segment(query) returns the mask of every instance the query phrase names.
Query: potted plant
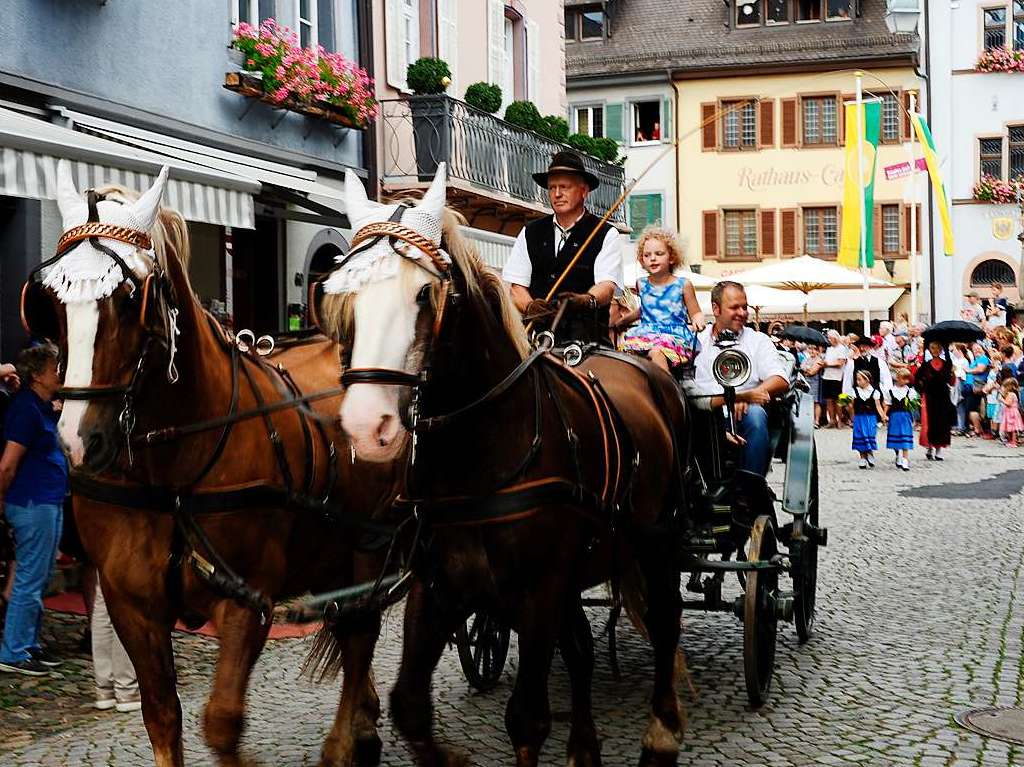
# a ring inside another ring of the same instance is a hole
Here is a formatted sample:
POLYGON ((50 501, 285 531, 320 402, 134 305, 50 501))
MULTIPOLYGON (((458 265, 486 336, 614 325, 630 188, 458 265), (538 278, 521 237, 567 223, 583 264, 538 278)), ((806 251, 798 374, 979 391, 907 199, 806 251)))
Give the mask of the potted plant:
POLYGON ((502 91, 499 85, 484 82, 477 82, 469 86, 466 90, 464 98, 466 103, 476 109, 489 114, 495 114, 501 106, 502 100, 502 91))
POLYGON ((450 102, 444 93, 451 81, 451 74, 448 64, 440 58, 423 57, 409 65, 407 71, 407 85, 414 95, 409 100, 413 123, 418 177, 420 181, 430 181, 435 174, 439 162, 451 162, 451 111, 450 102))
POLYGON ((501 122, 492 116, 500 109, 502 102, 502 91, 500 86, 484 82, 472 83, 466 90, 463 101, 471 108, 464 110, 463 125, 459 137, 464 143, 464 151, 471 160, 467 165, 471 180, 481 183, 493 183, 502 176, 504 170, 499 153, 499 137, 502 131, 501 122))

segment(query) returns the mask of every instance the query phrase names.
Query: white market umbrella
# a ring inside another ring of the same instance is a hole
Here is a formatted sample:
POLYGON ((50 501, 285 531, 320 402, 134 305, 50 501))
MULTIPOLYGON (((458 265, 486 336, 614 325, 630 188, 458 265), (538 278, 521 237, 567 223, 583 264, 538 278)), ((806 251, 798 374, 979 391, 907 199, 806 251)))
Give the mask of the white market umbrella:
MULTIPOLYGON (((698 274, 684 268, 675 269, 675 274, 684 278, 692 284, 695 290, 708 289, 712 288, 718 280, 704 275, 698 274)), ((646 274, 644 270, 636 260, 631 260, 623 265, 624 281, 625 288, 633 288, 640 277, 646 274)))
MULTIPOLYGON (((802 293, 758 285, 751 285, 745 289, 748 306, 755 312, 755 322, 759 323, 761 312, 772 314, 785 314, 798 310, 805 310, 808 302, 808 297, 802 293)), ((710 294, 702 291, 698 296, 698 300, 704 313, 711 313, 711 303, 710 294)))
MULTIPOLYGON (((774 262, 735 274, 730 278, 747 286, 761 286, 797 292, 802 294, 809 299, 811 294, 817 291, 839 290, 863 287, 864 277, 860 272, 842 267, 837 264, 810 256, 795 258, 774 262)), ((868 284, 877 287, 896 287, 891 283, 868 275, 868 284)), ((804 311, 804 322, 807 323, 807 308, 805 304, 804 311)))

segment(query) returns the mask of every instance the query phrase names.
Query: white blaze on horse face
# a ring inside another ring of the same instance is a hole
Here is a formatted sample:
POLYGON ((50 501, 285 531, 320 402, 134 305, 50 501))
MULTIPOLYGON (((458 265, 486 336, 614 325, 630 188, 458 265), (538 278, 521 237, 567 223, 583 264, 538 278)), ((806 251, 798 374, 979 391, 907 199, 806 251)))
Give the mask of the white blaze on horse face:
MULTIPOLYGON (((432 279, 424 269, 402 271, 395 277, 368 284, 356 296, 354 310, 354 340, 351 358, 351 368, 378 368, 404 371, 415 374, 420 371, 408 369, 408 359, 416 338, 416 326, 420 308, 416 298, 420 289, 432 279)), ((378 462, 393 461, 404 445, 406 432, 398 410, 403 387, 372 384, 353 384, 347 391, 340 410, 341 423, 361 459, 378 462)))
MULTIPOLYGON (((99 304, 95 301, 86 301, 66 304, 68 343, 68 356, 64 384, 69 387, 82 387, 91 385, 93 376, 93 363, 99 317, 99 304)), ((58 433, 69 455, 72 466, 77 468, 83 463, 85 451, 84 443, 79 433, 82 418, 88 406, 89 401, 67 400, 64 405, 58 424, 58 433)))

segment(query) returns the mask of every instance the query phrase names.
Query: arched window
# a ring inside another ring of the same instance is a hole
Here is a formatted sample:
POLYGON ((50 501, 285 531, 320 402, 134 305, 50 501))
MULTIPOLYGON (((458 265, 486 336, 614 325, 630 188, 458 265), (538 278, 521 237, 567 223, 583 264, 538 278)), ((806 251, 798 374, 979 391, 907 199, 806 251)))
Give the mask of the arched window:
POLYGON ((974 269, 971 275, 971 287, 986 287, 998 281, 1004 285, 1013 285, 1016 281, 1013 270, 1010 265, 1000 260, 991 259, 982 262, 974 269))

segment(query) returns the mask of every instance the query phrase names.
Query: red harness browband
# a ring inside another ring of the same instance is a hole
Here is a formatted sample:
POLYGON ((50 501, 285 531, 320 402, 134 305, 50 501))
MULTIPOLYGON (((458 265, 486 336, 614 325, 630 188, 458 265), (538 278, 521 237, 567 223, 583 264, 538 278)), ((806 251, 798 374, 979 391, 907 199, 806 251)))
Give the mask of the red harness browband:
POLYGON ((57 244, 56 251, 57 256, 62 255, 79 242, 97 237, 116 240, 139 248, 143 250, 150 250, 152 246, 151 238, 148 233, 127 227, 101 222, 89 222, 70 229, 63 233, 57 244))

